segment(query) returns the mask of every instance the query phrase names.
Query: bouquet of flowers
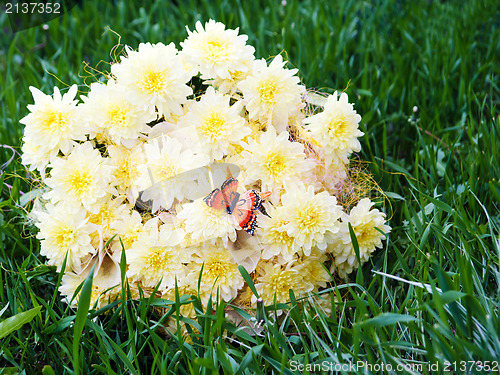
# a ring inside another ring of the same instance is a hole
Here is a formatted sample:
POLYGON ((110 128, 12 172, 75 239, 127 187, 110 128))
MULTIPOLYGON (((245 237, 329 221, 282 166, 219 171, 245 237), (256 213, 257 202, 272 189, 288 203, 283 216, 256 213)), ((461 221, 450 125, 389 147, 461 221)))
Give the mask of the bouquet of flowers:
MULTIPOLYGON (((73 306, 78 303, 77 288, 94 268, 92 304, 100 306, 119 296, 121 285, 120 261, 126 259, 126 276, 132 291, 174 299, 176 288, 180 295, 199 295, 203 301, 216 292, 219 298, 252 308, 259 296, 267 304, 288 302, 290 288, 299 296, 307 296, 326 287, 335 272, 343 278, 368 259, 390 230, 384 213, 372 207, 374 203, 367 197, 348 193, 354 189, 348 157, 361 148, 358 138, 363 135, 358 126, 361 119, 344 93, 324 95, 307 90, 280 54, 270 61, 254 59, 254 48, 246 44, 247 36, 226 28, 224 24, 211 20, 203 26, 199 21, 178 50, 175 45, 141 43, 136 51, 127 46, 119 61, 111 63, 109 72, 95 82, 76 100, 77 86, 73 85, 62 95, 58 88, 49 96, 30 86, 34 101, 21 123, 25 125, 22 162, 39 175, 43 186, 31 213, 41 241, 41 251, 48 263, 64 274, 60 291, 73 306), (238 267, 242 265, 251 277, 258 295, 251 292, 238 267), (353 246, 349 226, 356 236, 358 253, 353 246)), ((182 313, 191 317, 195 310, 187 308, 182 313)))

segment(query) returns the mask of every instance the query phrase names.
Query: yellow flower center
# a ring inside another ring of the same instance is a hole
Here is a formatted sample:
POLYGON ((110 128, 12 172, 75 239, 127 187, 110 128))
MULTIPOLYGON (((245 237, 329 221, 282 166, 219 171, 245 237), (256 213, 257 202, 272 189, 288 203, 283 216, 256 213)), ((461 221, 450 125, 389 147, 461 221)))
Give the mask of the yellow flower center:
POLYGON ((314 206, 310 205, 310 206, 300 212, 300 215, 298 219, 298 222, 301 228, 310 230, 313 226, 314 227, 320 223, 322 214, 321 210, 314 206))
POLYGON ((92 175, 87 171, 76 171, 69 177, 69 182, 73 191, 77 195, 81 195, 87 192, 93 181, 92 175))
POLYGON ((160 72, 151 70, 149 70, 145 75, 142 81, 142 90, 148 93, 151 94, 159 93, 164 87, 166 79, 165 78, 164 72, 160 72))
POLYGON ((162 270, 167 269, 171 262, 171 258, 168 251, 165 248, 159 247, 152 248, 150 254, 146 258, 147 263, 149 267, 158 270, 162 270))
POLYGON ((135 181, 140 177, 140 173, 137 167, 137 163, 136 163, 131 155, 129 157, 121 158, 121 162, 118 163, 118 167, 115 171, 115 176, 120 183, 119 188, 127 189, 135 181))
POLYGON ((285 301, 289 295, 289 289, 294 289, 293 276, 293 272, 284 270, 272 276, 269 283, 269 287, 272 293, 271 298, 269 301, 270 303, 275 293, 276 295, 277 301, 281 301, 284 297, 285 301))
POLYGON ((259 86, 258 91, 262 102, 269 105, 274 105, 276 101, 275 96, 276 92, 277 94, 278 89, 276 81, 268 80, 269 81, 265 81, 259 86))
POLYGON ((222 42, 218 40, 211 40, 207 42, 208 47, 207 52, 207 59, 213 62, 219 61, 226 57, 227 57, 227 53, 225 50, 225 44, 222 42))
POLYGON ((328 126, 328 132, 332 137, 336 137, 343 138, 348 132, 349 123, 347 119, 343 116, 340 116, 330 121, 329 125, 328 126))
POLYGON ((293 237, 289 236, 286 230, 281 231, 276 228, 278 228, 283 226, 284 225, 288 224, 288 221, 282 220, 278 220, 277 222, 273 224, 271 229, 270 230, 270 237, 272 237, 272 242, 278 244, 290 246, 292 245, 294 240, 293 237))
POLYGON ((136 228, 121 236, 124 246, 126 249, 130 247, 137 239, 138 238, 138 234, 141 232, 140 229, 136 228))
POLYGON ((126 109, 117 106, 115 107, 110 109, 108 113, 108 116, 111 122, 115 125, 119 127, 127 127, 129 124, 127 113, 126 109))
POLYGON ((284 155, 278 152, 273 152, 268 154, 265 163, 266 169, 267 167, 268 172, 271 177, 276 177, 280 176, 287 165, 287 161, 284 155))
POLYGON ((99 298, 103 292, 103 290, 99 287, 95 285, 92 285, 91 300, 91 305, 93 305, 99 298))
POLYGON ((354 229, 356 236, 356 238, 360 246, 366 246, 371 244, 371 242, 375 242, 377 238, 378 238, 380 233, 374 227, 368 223, 364 223, 355 227, 354 229))
POLYGON ((56 131, 61 130, 67 126, 68 118, 68 114, 58 111, 50 111, 48 112, 47 112, 43 122, 44 126, 49 130, 56 131))
POLYGON ((55 237, 56 238, 56 242, 66 251, 68 246, 73 239, 73 229, 69 227, 65 226, 61 227, 60 227, 55 237))
POLYGON ((221 279, 225 279, 226 278, 226 274, 228 270, 228 263, 220 260, 213 260, 213 261, 206 262, 204 268, 204 273, 205 271, 207 276, 213 283, 217 278, 217 283, 221 283, 221 279))
POLYGON ((178 167, 174 163, 167 155, 163 155, 163 159, 158 159, 151 165, 151 169, 153 174, 154 181, 151 183, 155 182, 162 181, 174 176, 179 173, 178 167))
POLYGON ((205 119, 202 127, 201 128, 201 133, 212 141, 215 141, 222 133, 226 126, 226 122, 221 113, 217 112, 213 112, 205 119))
POLYGON ((89 217, 89 223, 95 224, 98 225, 108 226, 111 222, 114 215, 112 214, 112 210, 105 206, 103 206, 100 211, 96 214, 90 214, 89 217))

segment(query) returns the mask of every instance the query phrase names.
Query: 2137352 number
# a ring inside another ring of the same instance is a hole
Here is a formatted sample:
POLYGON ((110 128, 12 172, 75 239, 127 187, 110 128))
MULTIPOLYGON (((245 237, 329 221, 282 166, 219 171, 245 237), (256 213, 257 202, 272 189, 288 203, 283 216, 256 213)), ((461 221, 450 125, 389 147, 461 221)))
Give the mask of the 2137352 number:
POLYGON ((5 13, 10 14, 32 14, 36 13, 43 14, 61 14, 61 4, 59 3, 25 2, 20 3, 5 3, 5 13))

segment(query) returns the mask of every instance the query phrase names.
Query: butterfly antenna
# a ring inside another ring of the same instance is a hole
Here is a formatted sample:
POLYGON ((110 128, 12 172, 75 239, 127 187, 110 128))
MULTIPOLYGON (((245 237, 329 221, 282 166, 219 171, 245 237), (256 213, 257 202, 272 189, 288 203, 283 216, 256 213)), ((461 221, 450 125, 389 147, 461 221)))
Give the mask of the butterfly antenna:
POLYGON ((231 172, 229 166, 227 168, 227 172, 226 179, 232 178, 233 177, 231 172))

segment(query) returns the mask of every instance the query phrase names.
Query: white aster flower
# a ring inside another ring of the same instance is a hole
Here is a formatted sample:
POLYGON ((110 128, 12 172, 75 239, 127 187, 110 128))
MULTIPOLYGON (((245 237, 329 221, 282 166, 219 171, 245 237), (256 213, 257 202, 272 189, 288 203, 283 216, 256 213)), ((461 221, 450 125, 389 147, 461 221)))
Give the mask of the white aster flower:
POLYGON ((61 202, 69 207, 77 208, 82 205, 89 211, 94 213, 99 210, 100 201, 109 194, 114 192, 112 186, 114 167, 107 164, 105 160, 100 154, 98 150, 93 148, 90 142, 86 142, 75 147, 71 154, 65 158, 58 158, 49 165, 52 167, 50 177, 46 179, 46 183, 52 190, 44 194, 44 198, 49 199, 54 203, 61 202))
POLYGON ((109 80, 107 84, 97 83, 92 83, 87 97, 83 97, 85 118, 89 122, 90 126, 96 133, 105 132, 114 143, 123 145, 130 148, 136 144, 141 133, 145 133, 149 130, 148 123, 156 119, 155 113, 145 111, 141 108, 129 100, 125 86, 118 84, 113 80, 109 80))
POLYGON ((219 160, 228 153, 232 144, 239 144, 241 139, 250 134, 251 130, 245 126, 245 120, 239 115, 241 111, 241 107, 237 105, 229 106, 230 97, 216 93, 212 87, 209 87, 206 92, 199 101, 192 104, 189 111, 180 121, 187 126, 193 126, 197 136, 197 140, 200 148, 203 152, 209 155, 212 159, 219 160))
POLYGON ((351 240, 348 224, 350 222, 356 237, 359 248, 360 259, 362 264, 367 261, 376 248, 382 247, 382 240, 386 238, 380 231, 387 234, 391 230, 390 226, 385 224, 385 214, 377 209, 370 209, 374 203, 367 198, 363 198, 351 210, 348 216, 343 220, 336 240, 328 249, 335 258, 335 265, 341 276, 345 277, 345 275, 351 272, 359 265, 351 240))
POLYGON ((116 168, 114 172, 114 176, 116 183, 115 187, 119 195, 125 195, 130 203, 130 204, 134 204, 139 195, 139 187, 138 182, 140 176, 139 165, 143 165, 145 161, 142 149, 139 147, 132 150, 126 148, 122 146, 111 145, 107 147, 109 163, 116 168))
POLYGON ((284 260, 288 262, 292 260, 294 255, 300 248, 294 247, 294 237, 289 236, 285 227, 289 222, 287 215, 287 211, 283 206, 276 207, 270 206, 267 212, 270 217, 262 215, 259 219, 259 230, 258 234, 263 246, 262 259, 268 260, 276 256, 281 256, 284 260))
MULTIPOLYGON (((118 297, 121 290, 121 273, 119 264, 115 262, 112 258, 105 256, 100 263, 98 268, 96 267, 92 282, 92 288, 90 302, 91 309, 95 304, 97 308, 101 308, 118 297)), ((75 308, 79 301, 81 290, 75 296, 75 291, 85 280, 88 276, 93 265, 91 261, 81 273, 69 272, 64 273, 59 291, 62 295, 66 296, 66 302, 75 308)))
POLYGON ((247 184, 258 180, 262 180, 262 190, 278 191, 284 184, 303 179, 305 175, 310 169, 314 167, 314 162, 306 158, 303 145, 297 142, 289 142, 289 133, 283 132, 277 136, 274 127, 269 127, 267 131, 262 133, 256 140, 249 139, 248 144, 243 146, 246 150, 241 153, 242 168, 245 168, 247 175, 245 182, 247 184))
POLYGON ((328 243, 334 242, 334 234, 338 232, 340 224, 338 220, 342 214, 341 207, 337 205, 337 200, 335 196, 331 196, 328 192, 322 192, 315 194, 313 185, 307 188, 301 183, 295 185, 287 186, 286 193, 281 197, 282 205, 287 211, 286 216, 289 222, 282 227, 287 231, 288 235, 294 238, 294 246, 297 251, 300 246, 306 256, 310 255, 312 246, 316 246, 324 252, 328 243))
POLYGON ((73 84, 66 94, 62 95, 57 87, 54 87, 54 96, 47 95, 34 87, 30 87, 35 103, 28 106, 30 113, 19 121, 26 126, 24 133, 25 140, 30 144, 23 146, 23 153, 27 152, 32 155, 23 158, 23 162, 28 163, 32 162, 31 170, 35 168, 42 170, 50 159, 52 161, 60 150, 64 154, 69 153, 76 141, 82 141, 86 139, 85 135, 88 131, 82 124, 79 117, 79 107, 74 99, 77 92, 77 86, 73 84), (35 155, 38 151, 40 155, 35 155))
POLYGON ((181 105, 186 102, 188 96, 192 94, 192 89, 186 84, 191 78, 189 72, 184 69, 173 42, 166 46, 161 43, 154 44, 146 43, 141 43, 137 52, 127 47, 127 57, 122 57, 120 63, 111 66, 111 71, 119 83, 127 88, 126 94, 129 101, 142 109, 155 113, 155 106, 159 113, 159 117, 163 116, 168 117, 171 113, 182 114, 181 105))
POLYGON ((60 271, 67 253, 66 270, 80 272, 82 258, 90 254, 97 252, 91 243, 91 234, 96 230, 95 226, 89 223, 86 217, 87 212, 83 207, 76 212, 69 212, 60 205, 55 206, 48 204, 46 212, 36 212, 37 221, 36 225, 40 230, 36 237, 41 240, 41 247, 40 254, 48 257, 48 264, 56 266, 57 270, 60 271))
POLYGON ((116 233, 113 228, 117 222, 128 216, 132 208, 133 207, 123 202, 125 198, 119 197, 114 199, 109 199, 101 203, 97 212, 88 214, 89 223, 93 224, 98 228, 103 241, 107 241, 116 233))
POLYGON ((313 248, 310 255, 302 258, 295 263, 303 267, 303 273, 307 275, 308 279, 314 286, 314 291, 318 291, 320 287, 321 288, 325 288, 332 279, 329 273, 323 265, 327 260, 328 256, 317 249, 313 248))
POLYGON ((221 246, 212 246, 200 248, 195 252, 188 276, 192 279, 198 280, 199 275, 203 265, 203 272, 201 280, 201 290, 208 294, 210 292, 215 296, 218 288, 219 294, 226 302, 236 297, 239 289, 243 288, 244 281, 238 269, 238 265, 229 250, 221 246))
MULTIPOLYGON (((259 271, 255 283, 255 287, 258 293, 259 297, 263 299, 266 305, 277 303, 286 303, 290 300, 289 291, 291 288, 297 297, 301 297, 313 290, 314 286, 309 280, 305 272, 303 266, 298 266, 291 262, 284 265, 279 264, 274 264, 271 262, 261 262, 259 265, 259 271)), ((252 296, 252 303, 256 304, 257 296, 252 296)), ((279 316, 282 312, 281 310, 277 312, 279 316)))
POLYGON ((238 83, 238 87, 243 94, 243 103, 249 113, 250 119, 259 121, 277 126, 280 131, 285 130, 290 116, 295 114, 305 105, 302 101, 302 96, 305 91, 304 86, 300 85, 300 80, 295 75, 298 69, 283 69, 284 63, 281 55, 277 55, 268 67, 264 59, 255 61, 252 71, 245 80, 238 83))
POLYGON ((236 230, 240 228, 233 214, 229 215, 225 209, 218 210, 208 206, 202 199, 198 199, 193 202, 184 204, 181 210, 176 217, 184 221, 186 231, 190 234, 191 238, 194 242, 204 242, 208 241, 214 245, 218 238, 221 238, 226 248, 229 240, 233 243, 236 239, 236 230))
POLYGON ((51 160, 55 160, 59 152, 58 148, 51 148, 51 146, 47 144, 42 144, 30 138, 31 137, 24 136, 22 140, 23 142, 21 150, 22 152, 22 163, 27 166, 29 166, 29 170, 33 170, 35 169, 39 170, 43 178, 45 178, 45 169, 51 160))
POLYGON ((164 290, 175 285, 175 278, 182 278, 184 274, 183 263, 187 260, 186 253, 179 245, 185 235, 182 230, 173 228, 164 224, 159 231, 157 227, 151 227, 149 232, 140 233, 137 240, 126 253, 126 257, 128 265, 127 276, 139 281, 146 287, 154 288, 157 284, 161 282, 160 289, 164 290))
POLYGON ((245 62, 254 59, 254 48, 245 44, 248 38, 246 35, 238 35, 238 30, 226 29, 224 24, 210 20, 205 25, 205 30, 199 20, 196 24, 196 31, 191 32, 188 28, 188 38, 181 45, 183 48, 183 55, 187 61, 197 65, 204 79, 220 77, 218 78, 227 79, 231 78, 231 73, 236 72, 246 72, 248 68, 245 62))
POLYGON ((342 93, 339 98, 336 92, 328 97, 323 111, 304 120, 311 135, 318 143, 322 145, 327 165, 334 159, 339 158, 345 163, 348 162, 347 158, 353 152, 359 152, 361 148, 358 138, 364 134, 359 130, 358 125, 362 117, 353 109, 353 105, 349 103, 347 93, 342 93))
POLYGON ((182 151, 182 144, 176 139, 163 134, 160 138, 156 138, 144 145, 143 150, 146 162, 138 167, 141 174, 138 182, 140 189, 144 191, 141 197, 142 201, 152 200, 152 212, 156 212, 161 207, 168 209, 172 206, 174 199, 181 201, 184 197, 186 190, 185 185, 193 182, 186 179, 186 175, 181 173, 206 165, 206 155, 195 154, 194 150, 190 149, 182 151))
POLYGON ((113 246, 113 250, 118 252, 122 250, 122 243, 125 250, 127 250, 131 247, 134 242, 138 240, 139 235, 147 231, 144 226, 142 222, 142 218, 138 211, 132 211, 131 213, 126 215, 122 215, 119 219, 111 223, 111 230, 113 234, 118 234, 115 238, 113 246))

